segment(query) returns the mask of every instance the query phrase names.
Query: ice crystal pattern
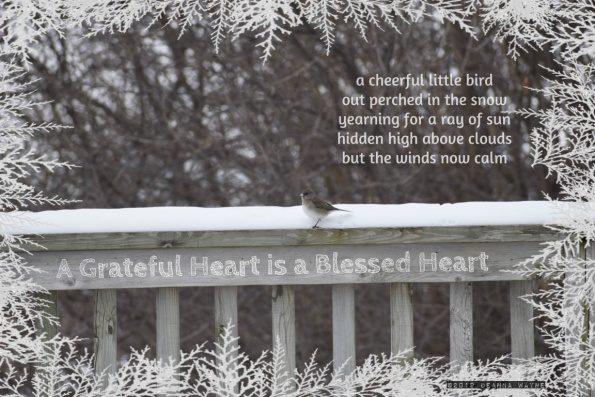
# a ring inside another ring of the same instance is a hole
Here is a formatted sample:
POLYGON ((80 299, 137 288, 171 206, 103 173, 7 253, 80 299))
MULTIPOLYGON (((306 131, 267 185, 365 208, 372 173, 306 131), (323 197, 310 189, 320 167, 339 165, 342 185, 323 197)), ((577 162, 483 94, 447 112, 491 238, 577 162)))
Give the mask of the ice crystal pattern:
MULTIPOLYGON (((37 361, 40 370, 34 375, 35 395, 101 395, 98 384, 108 385, 109 395, 121 396, 190 390, 195 395, 266 395, 357 395, 365 392, 394 395, 453 395, 443 388, 444 379, 467 375, 483 379, 553 379, 557 390, 550 390, 548 395, 578 395, 595 385, 594 272, 593 247, 581 245, 595 238, 595 226, 592 218, 595 187, 595 138, 595 96, 592 59, 595 53, 595 2, 591 0, 564 1, 556 0, 304 0, 296 3, 288 0, 142 0, 132 1, 16 0, 0 4, 0 31, 2 35, 0 74, 0 217, 1 248, 0 257, 0 363, 5 369, 0 385, 3 394, 18 396, 27 376, 19 370, 19 364, 37 361), (20 122, 20 113, 35 105, 29 98, 22 70, 13 62, 17 59, 26 63, 28 49, 37 38, 52 30, 60 33, 70 27, 84 26, 89 35, 127 30, 135 23, 148 17, 155 23, 177 24, 181 33, 198 19, 210 20, 214 45, 218 49, 225 39, 247 34, 255 35, 265 61, 290 30, 307 23, 318 29, 327 52, 331 50, 337 25, 344 22, 356 28, 364 39, 370 26, 389 27, 398 31, 401 22, 413 23, 424 17, 452 22, 473 36, 480 33, 469 21, 478 14, 483 31, 506 43, 512 59, 528 51, 546 49, 561 54, 562 70, 550 70, 550 82, 542 93, 552 98, 552 106, 544 110, 521 110, 522 115, 538 118, 541 125, 531 133, 535 166, 545 166, 561 187, 563 199, 559 204, 561 219, 556 228, 563 237, 546 245, 542 253, 518 267, 520 274, 550 278, 550 288, 527 298, 542 319, 546 342, 560 354, 505 366, 500 359, 490 363, 464 364, 458 375, 428 360, 401 362, 398 356, 372 356, 350 376, 340 378, 311 361, 302 372, 288 376, 281 374, 282 353, 278 351, 252 361, 228 345, 229 339, 210 351, 200 347, 184 355, 181 363, 160 363, 147 359, 145 351, 135 353, 113 376, 92 373, 90 356, 76 352, 72 340, 60 337, 50 340, 36 334, 31 324, 56 320, 42 313, 43 301, 31 293, 40 289, 27 280, 32 271, 23 257, 27 241, 5 233, 6 225, 28 221, 13 210, 43 203, 61 205, 64 199, 47 197, 20 181, 31 172, 69 165, 36 156, 28 144, 31 134, 48 132, 59 127, 53 124, 28 125, 20 122), (181 374, 180 383, 171 377, 174 372, 181 374), (131 387, 146 387, 146 392, 131 387)), ((498 395, 496 391, 485 391, 483 395, 498 395)))

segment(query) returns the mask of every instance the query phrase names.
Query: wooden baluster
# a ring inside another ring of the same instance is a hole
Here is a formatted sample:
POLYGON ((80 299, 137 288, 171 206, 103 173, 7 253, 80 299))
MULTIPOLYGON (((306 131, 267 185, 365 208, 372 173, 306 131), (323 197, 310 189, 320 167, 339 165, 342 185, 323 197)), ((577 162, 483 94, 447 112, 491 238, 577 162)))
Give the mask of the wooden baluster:
POLYGON ((333 337, 333 359, 335 372, 340 370, 344 374, 350 374, 355 368, 356 361, 355 338, 355 310, 354 285, 348 284, 338 284, 332 286, 333 337))
POLYGON ((394 283, 390 285, 390 300, 391 322, 391 353, 394 354, 410 349, 410 352, 405 355, 405 359, 412 359, 414 354, 413 350, 414 344, 413 332, 414 328, 413 315, 413 309, 410 285, 406 283, 394 283))
POLYGON ((237 287, 233 286, 215 287, 215 323, 216 337, 219 343, 224 328, 230 325, 234 326, 232 332, 234 336, 238 336, 237 323, 238 325, 237 298, 237 287))
MULTIPOLYGON (((238 315, 237 300, 238 288, 234 286, 215 287, 215 326, 216 340, 219 345, 222 345, 223 341, 224 330, 229 326, 233 326, 231 333, 233 337, 238 337, 238 315)), ((237 394, 240 385, 235 385, 230 389, 230 385, 223 382, 220 387, 226 390, 229 395, 237 394)), ((229 348, 231 352, 236 351, 238 347, 237 339, 229 348)), ((227 360, 232 361, 238 356, 232 353, 227 360)))
POLYGON ((115 289, 105 289, 103 290, 95 290, 94 299, 94 325, 95 335, 94 346, 95 360, 94 364, 96 373, 100 373, 105 370, 107 374, 114 374, 117 370, 117 294, 115 289))
POLYGON ((534 356, 534 325, 531 320, 533 316, 533 307, 518 297, 532 293, 534 284, 533 280, 521 280, 519 281, 511 281, 509 284, 511 332, 511 356, 513 360, 518 359, 526 359, 534 356))
POLYGON ((156 318, 157 358, 163 362, 168 362, 171 360, 178 362, 180 358, 180 326, 179 303, 179 288, 158 288, 156 300, 156 318))
POLYGON ((472 284, 468 282, 454 282, 450 284, 450 361, 453 362, 463 363, 467 361, 473 360, 473 325, 472 284))
MULTIPOLYGON (((58 291, 53 290, 49 292, 48 290, 49 294, 43 293, 37 293, 36 296, 38 299, 42 299, 46 301, 47 306, 42 310, 49 315, 57 319, 58 317, 58 291)), ((53 338, 58 332, 58 325, 51 323, 47 321, 44 321, 37 324, 37 331, 38 335, 44 334, 47 339, 53 338)))
POLYGON ((296 345, 295 336, 295 303, 294 290, 293 286, 272 286, 272 311, 273 349, 279 347, 283 349, 285 353, 284 363, 287 374, 287 378, 292 378, 296 367, 295 354, 296 345))

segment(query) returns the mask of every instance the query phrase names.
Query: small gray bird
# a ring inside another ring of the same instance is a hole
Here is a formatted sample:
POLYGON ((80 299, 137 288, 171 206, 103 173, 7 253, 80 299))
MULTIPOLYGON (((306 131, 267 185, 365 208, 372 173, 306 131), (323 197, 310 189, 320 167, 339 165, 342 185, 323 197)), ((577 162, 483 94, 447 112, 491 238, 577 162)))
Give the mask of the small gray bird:
POLYGON ((313 228, 317 228, 318 223, 324 218, 334 211, 340 211, 349 212, 349 211, 337 208, 328 202, 324 201, 317 197, 312 190, 308 189, 299 194, 301 198, 302 204, 302 208, 306 215, 317 221, 313 227, 313 228))

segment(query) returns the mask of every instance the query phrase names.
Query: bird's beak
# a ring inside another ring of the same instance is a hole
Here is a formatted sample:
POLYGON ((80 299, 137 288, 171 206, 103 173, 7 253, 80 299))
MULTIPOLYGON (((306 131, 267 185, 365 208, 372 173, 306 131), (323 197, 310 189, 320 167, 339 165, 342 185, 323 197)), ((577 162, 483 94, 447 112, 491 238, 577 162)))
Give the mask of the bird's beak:
POLYGON ((301 192, 299 196, 303 198, 304 194, 302 193, 301 192))

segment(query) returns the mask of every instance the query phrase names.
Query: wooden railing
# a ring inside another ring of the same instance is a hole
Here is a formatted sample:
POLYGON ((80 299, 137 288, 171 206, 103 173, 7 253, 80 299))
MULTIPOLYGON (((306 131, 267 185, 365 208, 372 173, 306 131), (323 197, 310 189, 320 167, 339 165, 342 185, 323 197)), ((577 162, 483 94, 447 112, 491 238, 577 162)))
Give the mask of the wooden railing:
MULTIPOLYGON (((230 322, 237 325, 238 313, 237 290, 242 285, 272 285, 272 326, 273 340, 279 339, 286 352, 286 369, 292 372, 295 367, 295 302, 293 285, 308 284, 332 285, 333 354, 335 366, 350 360, 343 370, 350 371, 355 366, 356 342, 354 287, 355 283, 390 283, 391 349, 395 352, 413 347, 413 306, 409 282, 450 282, 450 358, 452 362, 473 359, 473 332, 472 295, 473 281, 507 281, 510 286, 511 354, 513 358, 531 357, 534 353, 534 336, 531 307, 517 298, 532 291, 534 280, 522 280, 515 274, 501 271, 539 252, 541 242, 556 238, 551 231, 540 226, 475 226, 471 227, 440 227, 377 229, 345 229, 173 232, 50 235, 34 239, 48 249, 37 250, 28 262, 46 271, 35 276, 37 282, 52 291, 51 299, 56 303, 58 290, 95 289, 95 339, 96 371, 116 369, 117 312, 116 308, 117 288, 157 288, 156 330, 158 358, 178 358, 180 347, 179 287, 215 286, 215 334, 230 322), (475 260, 473 271, 454 271, 447 261, 433 269, 429 261, 424 272, 417 264, 422 253, 424 259, 448 257, 477 257, 481 251, 487 255, 486 269, 481 268, 479 258, 475 260), (316 272, 316 255, 327 255, 331 261, 334 252, 338 258, 353 259, 326 272, 316 272), (151 276, 151 268, 160 269, 156 261, 162 261, 166 271, 168 261, 181 264, 178 272, 169 277, 151 276), (378 258, 379 271, 356 272, 355 258, 378 258), (244 261, 246 276, 221 275, 227 260, 237 263, 244 261), (381 262, 382 258, 402 258, 408 250, 410 254, 410 271, 398 271, 397 263, 381 262), (293 263, 302 258, 309 273, 297 275, 293 263), (274 258, 286 260, 286 273, 274 271, 274 258), (260 258, 260 275, 253 274, 249 260, 254 257, 260 258), (204 273, 204 268, 197 265, 205 256, 211 264, 219 260, 204 273), (122 274, 109 273, 110 263, 118 263, 122 274), (139 262, 145 265, 144 275, 129 266, 139 262), (127 257, 130 261, 128 270, 122 269, 127 257), (190 263, 195 264, 192 274, 190 263)), ((56 329, 45 329, 50 335, 56 329)))

